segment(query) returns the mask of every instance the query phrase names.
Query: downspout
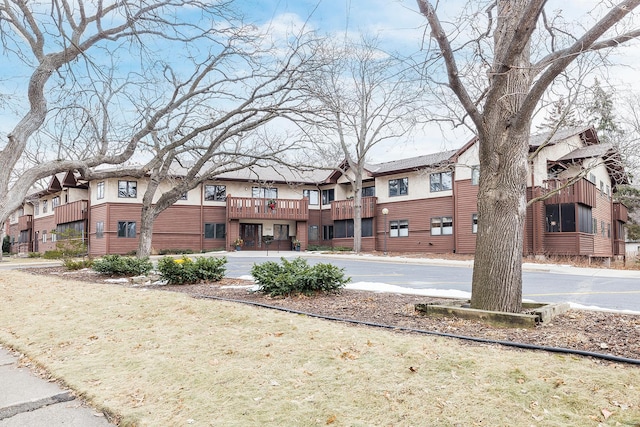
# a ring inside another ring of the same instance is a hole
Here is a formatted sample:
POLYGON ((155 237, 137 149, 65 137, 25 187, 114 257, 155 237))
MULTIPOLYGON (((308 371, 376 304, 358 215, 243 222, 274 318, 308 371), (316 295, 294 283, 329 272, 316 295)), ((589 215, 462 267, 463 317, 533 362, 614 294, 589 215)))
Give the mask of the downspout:
POLYGON ((453 230, 454 230, 453 234, 454 240, 453 251, 454 255, 457 251, 458 235, 458 229, 460 225, 456 224, 457 220, 457 205, 458 201, 456 195, 456 191, 457 185, 456 180, 455 165, 452 174, 452 190, 453 212, 453 219, 454 223, 453 230))
MULTIPOLYGON (((204 226, 203 222, 204 218, 204 194, 203 196, 204 188, 204 183, 201 182, 199 185, 200 185, 200 200, 199 204, 200 210, 200 222, 199 226, 200 232, 200 251, 203 252, 204 248, 204 232, 203 228, 204 226)), ((225 247, 226 249, 226 245, 225 243, 225 247)))

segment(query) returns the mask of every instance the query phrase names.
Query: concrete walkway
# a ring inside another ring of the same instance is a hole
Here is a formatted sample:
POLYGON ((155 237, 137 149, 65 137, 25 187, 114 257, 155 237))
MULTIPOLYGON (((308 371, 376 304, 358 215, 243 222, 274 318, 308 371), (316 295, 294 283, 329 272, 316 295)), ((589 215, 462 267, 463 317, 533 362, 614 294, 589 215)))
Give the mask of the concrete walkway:
POLYGON ((59 426, 78 427, 104 427, 113 426, 106 419, 102 413, 97 412, 86 406, 72 395, 70 391, 63 389, 55 383, 49 382, 36 376, 28 369, 18 367, 18 358, 5 349, 0 347, 0 427, 55 427, 59 426))

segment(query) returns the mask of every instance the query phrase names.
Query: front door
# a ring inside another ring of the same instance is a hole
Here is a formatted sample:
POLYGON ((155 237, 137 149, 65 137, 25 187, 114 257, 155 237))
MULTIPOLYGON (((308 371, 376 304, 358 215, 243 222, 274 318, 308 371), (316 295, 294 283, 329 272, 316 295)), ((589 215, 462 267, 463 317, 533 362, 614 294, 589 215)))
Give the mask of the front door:
POLYGON ((240 237, 243 239, 244 243, 243 249, 248 250, 258 250, 263 249, 262 247, 263 245, 261 240, 262 232, 262 224, 240 224, 240 237))

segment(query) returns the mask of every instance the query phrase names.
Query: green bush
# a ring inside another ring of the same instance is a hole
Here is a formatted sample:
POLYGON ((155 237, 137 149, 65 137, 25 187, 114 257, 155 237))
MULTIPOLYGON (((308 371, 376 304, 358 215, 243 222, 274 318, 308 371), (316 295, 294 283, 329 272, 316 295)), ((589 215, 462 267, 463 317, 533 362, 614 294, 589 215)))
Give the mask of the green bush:
POLYGON ((227 259, 223 257, 217 258, 196 257, 195 261, 187 257, 176 259, 169 257, 163 257, 158 262, 158 269, 163 279, 167 280, 168 284, 183 284, 196 283, 202 281, 218 281, 223 278, 226 270, 225 266, 227 259))
MULTIPOLYGON (((45 259, 61 259, 63 256, 62 252, 58 250, 48 250, 50 251, 45 251, 43 255, 41 256, 45 259)), ((29 258, 30 257, 32 257, 30 252, 29 258)), ((34 255, 33 257, 38 257, 34 255)))
POLYGON ((11 249, 11 240, 9 236, 5 236, 3 239, 2 244, 2 252, 5 253, 9 253, 11 249))
POLYGON ((329 264, 321 263, 310 267, 304 258, 297 258, 290 262, 281 257, 281 264, 272 261, 253 265, 251 273, 259 287, 259 291, 266 293, 272 296, 280 296, 296 294, 313 295, 313 294, 338 292, 351 279, 344 276, 344 269, 329 264))
POLYGON ((179 254, 177 255, 184 254, 193 254, 194 252, 193 250, 189 249, 163 249, 159 251, 158 252, 159 255, 164 255, 179 254))
POLYGON ((67 229, 57 233, 56 250, 61 253, 61 258, 69 258, 78 257, 87 253, 87 246, 84 241, 82 232, 72 229, 67 229))
POLYGON ((151 262, 148 258, 141 259, 129 257, 125 257, 118 255, 106 255, 99 259, 93 261, 93 269, 101 274, 105 274, 123 276, 146 275, 152 270, 153 266, 151 262))
POLYGON ((339 246, 331 247, 333 246, 321 245, 308 245, 307 247, 307 251, 312 251, 333 252, 346 252, 353 251, 353 248, 349 247, 339 246))
POLYGON ((69 270, 79 270, 85 268, 91 268, 93 264, 93 260, 91 259, 74 260, 70 258, 64 258, 63 263, 64 267, 69 270))

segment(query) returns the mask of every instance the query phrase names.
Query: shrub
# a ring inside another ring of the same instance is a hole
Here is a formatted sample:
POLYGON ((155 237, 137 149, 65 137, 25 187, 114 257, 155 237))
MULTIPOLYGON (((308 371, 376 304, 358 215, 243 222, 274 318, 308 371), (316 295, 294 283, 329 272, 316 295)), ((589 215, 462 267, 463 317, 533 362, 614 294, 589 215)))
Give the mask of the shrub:
POLYGON ((87 247, 82 236, 82 232, 70 228, 57 233, 56 250, 61 253, 61 258, 71 258, 86 254, 87 252, 87 247))
POLYGON ((2 241, 2 252, 5 253, 9 253, 11 249, 11 240, 9 236, 4 236, 3 240, 2 241))
POLYGON ((57 250, 50 250, 44 252, 43 257, 45 259, 61 259, 63 256, 61 251, 57 250))
POLYGON ((191 254, 195 252, 191 249, 162 249, 157 253, 160 255, 181 254, 191 254))
POLYGON ((88 258, 88 259, 77 260, 77 261, 70 258, 65 258, 63 262, 64 267, 69 270, 79 270, 84 268, 88 268, 92 267, 93 263, 93 260, 88 258))
POLYGON ((338 292, 351 279, 344 276, 344 269, 330 264, 321 263, 310 267, 304 258, 297 258, 290 262, 281 257, 281 264, 271 261, 260 264, 254 264, 251 273, 259 287, 259 291, 266 293, 272 296, 280 296, 298 294, 313 295, 311 294, 338 292))
POLYGON ((125 257, 118 255, 105 255, 101 259, 93 261, 93 269, 101 274, 105 274, 123 276, 143 275, 147 274, 152 270, 153 266, 151 262, 148 258, 141 259, 129 257, 125 257))
POLYGON ((30 252, 27 254, 28 258, 38 258, 42 257, 42 254, 38 252, 30 252))
POLYGON ((176 259, 169 257, 163 257, 158 262, 158 270, 163 278, 170 284, 183 284, 196 283, 202 281, 218 281, 223 278, 226 270, 225 266, 227 259, 223 257, 221 258, 215 258, 197 257, 195 261, 187 257, 176 259))

